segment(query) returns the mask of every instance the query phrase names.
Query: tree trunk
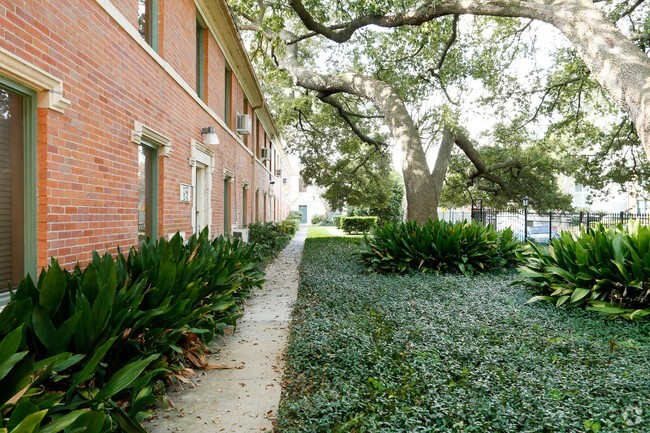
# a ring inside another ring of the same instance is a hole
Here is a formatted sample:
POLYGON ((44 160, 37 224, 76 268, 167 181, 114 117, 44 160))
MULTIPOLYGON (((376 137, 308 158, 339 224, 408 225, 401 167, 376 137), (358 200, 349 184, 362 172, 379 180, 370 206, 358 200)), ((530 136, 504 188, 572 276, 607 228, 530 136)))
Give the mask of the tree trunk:
POLYGON ((600 85, 604 88, 621 108, 630 116, 648 158, 650 161, 650 60, 646 54, 630 40, 623 35, 589 0, 575 0, 564 4, 567 11, 556 11, 548 22, 558 28, 571 42, 600 85))
POLYGON ((618 105, 630 116, 648 158, 650 161, 650 58, 637 46, 617 29, 615 25, 596 8, 592 0, 533 0, 514 2, 510 0, 446 0, 437 5, 432 5, 413 14, 420 21, 451 14, 465 14, 528 18, 543 21, 557 28, 567 37, 600 85, 604 88, 618 105))
POLYGON ((400 149, 403 156, 402 163, 402 171, 404 179, 407 204, 406 219, 422 223, 429 219, 437 219, 437 209, 439 201, 439 191, 443 185, 437 186, 428 166, 418 130, 400 97, 389 84, 372 78, 350 73, 332 75, 320 74, 302 67, 296 59, 294 51, 289 47, 288 55, 280 62, 280 66, 291 74, 296 85, 312 90, 329 93, 343 92, 359 96, 372 101, 378 106, 384 115, 394 145, 400 149))

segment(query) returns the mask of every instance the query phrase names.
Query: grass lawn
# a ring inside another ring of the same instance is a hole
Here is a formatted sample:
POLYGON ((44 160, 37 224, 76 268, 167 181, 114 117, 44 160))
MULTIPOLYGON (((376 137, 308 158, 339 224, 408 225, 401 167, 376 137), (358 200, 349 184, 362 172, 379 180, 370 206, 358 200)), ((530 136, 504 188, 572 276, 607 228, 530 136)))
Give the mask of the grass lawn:
POLYGON ((557 309, 544 303, 526 304, 531 295, 524 288, 509 285, 516 278, 510 274, 467 277, 460 275, 434 275, 388 276, 368 274, 353 255, 359 238, 307 238, 301 268, 301 283, 288 351, 286 386, 278 418, 278 432, 616 432, 650 432, 650 324, 601 320, 597 315, 580 310, 557 309))
POLYGON ((313 225, 309 227, 308 228, 308 237, 310 238, 331 237, 332 235, 330 231, 328 226, 319 226, 313 225))

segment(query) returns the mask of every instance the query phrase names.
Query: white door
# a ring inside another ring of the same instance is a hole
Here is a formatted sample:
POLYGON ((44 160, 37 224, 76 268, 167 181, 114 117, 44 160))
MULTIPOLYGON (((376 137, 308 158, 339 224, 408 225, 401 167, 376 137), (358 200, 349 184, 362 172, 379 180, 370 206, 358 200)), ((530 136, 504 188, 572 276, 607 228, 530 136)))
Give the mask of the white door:
POLYGON ((210 195, 209 191, 208 170, 207 166, 197 162, 196 168, 195 197, 195 222, 194 226, 197 233, 203 230, 209 224, 209 216, 208 212, 209 208, 209 199, 210 195))
POLYGON ((193 205, 192 209, 193 213, 192 219, 192 223, 195 233, 199 233, 206 227, 210 227, 211 223, 211 203, 212 181, 212 157, 198 148, 194 152, 196 156, 192 175, 193 187, 193 205))

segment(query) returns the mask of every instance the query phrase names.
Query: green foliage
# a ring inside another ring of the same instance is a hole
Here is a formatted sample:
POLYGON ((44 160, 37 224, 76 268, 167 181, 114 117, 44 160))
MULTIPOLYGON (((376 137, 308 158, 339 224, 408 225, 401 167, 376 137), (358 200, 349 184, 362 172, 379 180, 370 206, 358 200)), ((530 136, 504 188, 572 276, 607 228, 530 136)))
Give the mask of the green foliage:
POLYGON ((502 268, 515 262, 517 250, 521 247, 510 229, 499 232, 488 226, 464 222, 454 224, 443 221, 429 221, 421 226, 412 221, 398 224, 387 224, 374 230, 371 236, 366 236, 360 255, 361 259, 372 271, 392 273, 405 273, 415 270, 421 271, 450 272, 459 271, 468 276, 478 272, 502 268))
POLYGON ((315 224, 313 225, 319 224, 326 220, 326 216, 324 215, 314 215, 311 220, 311 224, 315 224))
POLYGON ((391 189, 388 201, 385 205, 372 207, 350 206, 347 209, 348 216, 378 216, 378 225, 382 225, 389 222, 398 223, 403 221, 404 217, 403 201, 405 193, 403 180, 402 177, 395 172, 391 172, 390 181, 391 179, 391 189))
POLYGON ((543 300, 552 302, 557 306, 587 306, 589 310, 597 311, 609 316, 621 316, 628 319, 636 319, 650 316, 650 228, 632 221, 626 229, 620 225, 616 228, 606 229, 601 225, 587 230, 579 235, 563 232, 560 239, 553 239, 548 250, 534 245, 526 252, 519 255, 526 265, 521 268, 522 283, 534 289, 542 294, 531 299, 531 301, 543 300))
POLYGON ((287 216, 287 219, 294 219, 300 221, 302 218, 302 212, 294 210, 293 210, 289 212, 287 216))
POLYGON ((287 351, 285 385, 276 430, 283 433, 314 432, 571 432, 598 431, 614 433, 645 431, 650 419, 646 360, 650 355, 650 323, 601 320, 592 313, 577 310, 571 314, 543 303, 527 304, 528 292, 524 287, 509 285, 515 277, 507 275, 412 274, 403 276, 369 273, 353 258, 361 240, 352 238, 307 238, 301 265, 301 283, 287 351))
POLYGON ((253 246, 221 237, 211 240, 206 230, 184 242, 178 233, 169 240, 145 241, 139 251, 132 248, 127 258, 120 251, 116 257, 94 253, 90 264, 83 270, 78 266, 71 272, 61 269, 54 258, 48 269, 43 269, 36 285, 29 276, 20 282, 10 302, 0 314, 0 426, 18 432, 42 431, 54 433, 62 430, 96 432, 112 431, 117 424, 122 431, 144 432, 138 421, 145 410, 157 401, 162 377, 173 377, 174 371, 186 365, 197 366, 195 352, 201 352, 216 333, 221 333, 239 317, 241 304, 252 287, 261 286, 263 274, 259 270, 259 260, 253 246))
POLYGON ((346 216, 340 218, 340 228, 344 231, 349 234, 354 233, 367 233, 372 229, 377 226, 377 216, 346 216))
POLYGON ((266 223, 256 222, 249 225, 249 242, 253 244, 256 252, 260 255, 265 263, 270 262, 282 249, 286 247, 299 228, 302 213, 298 211, 291 211, 286 219, 280 223, 271 221, 266 223))
POLYGON ((468 182, 467 174, 473 167, 464 154, 457 152, 452 157, 446 182, 443 188, 442 205, 450 207, 460 207, 470 205, 474 201, 482 200, 484 206, 499 209, 506 209, 514 204, 518 209, 521 205, 521 199, 525 196, 529 196, 531 207, 540 212, 563 210, 570 210, 573 197, 561 190, 557 180, 562 164, 546 147, 539 143, 535 146, 521 147, 522 142, 531 143, 535 141, 532 135, 521 131, 515 132, 503 125, 495 126, 493 145, 482 146, 480 150, 481 156, 486 165, 495 167, 504 161, 504 154, 511 161, 517 161, 521 166, 515 167, 504 165, 502 169, 494 169, 491 173, 503 180, 501 185, 495 185, 479 176, 468 182))

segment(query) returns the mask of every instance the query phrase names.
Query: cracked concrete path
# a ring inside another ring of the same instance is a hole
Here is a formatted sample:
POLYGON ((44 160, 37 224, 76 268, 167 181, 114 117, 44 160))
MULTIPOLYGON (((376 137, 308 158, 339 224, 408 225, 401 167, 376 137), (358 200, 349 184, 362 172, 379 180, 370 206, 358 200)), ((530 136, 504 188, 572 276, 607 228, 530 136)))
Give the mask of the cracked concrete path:
POLYGON ((244 316, 240 319, 235 333, 222 340, 215 340, 211 346, 212 354, 207 361, 211 364, 219 364, 222 368, 202 372, 194 381, 198 386, 178 392, 171 390, 168 394, 176 409, 158 412, 154 419, 143 425, 152 433, 185 432, 197 433, 203 431, 224 433, 255 432, 271 432, 280 399, 283 372, 282 357, 286 346, 292 307, 296 299, 299 280, 298 268, 308 227, 302 226, 291 242, 266 269, 266 281, 261 289, 256 290, 245 306, 244 316))

